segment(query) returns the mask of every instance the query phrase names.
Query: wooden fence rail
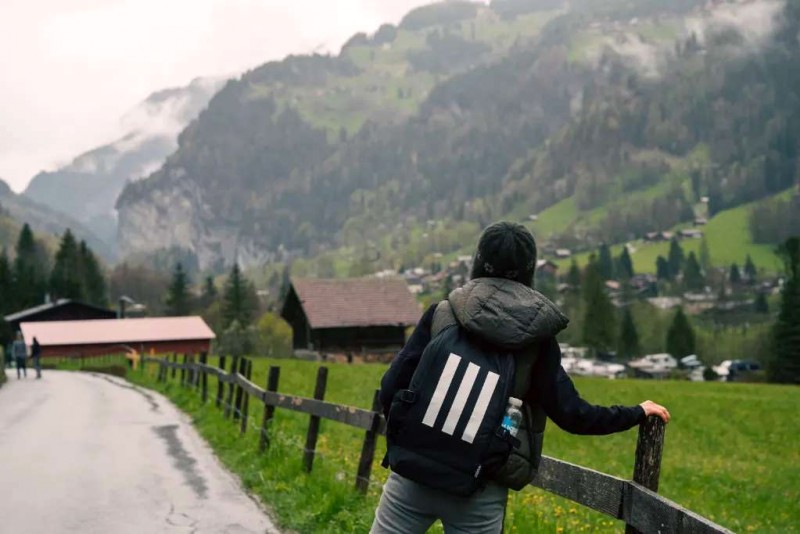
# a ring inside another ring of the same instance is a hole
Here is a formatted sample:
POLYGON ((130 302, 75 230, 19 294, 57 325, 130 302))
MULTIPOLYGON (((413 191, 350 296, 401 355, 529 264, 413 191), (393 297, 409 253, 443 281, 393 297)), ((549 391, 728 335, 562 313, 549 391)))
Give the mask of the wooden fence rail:
MULTIPOLYGON (((532 485, 625 522, 626 533, 649 532, 691 534, 731 533, 727 529, 657 494, 665 426, 659 418, 652 416, 639 427, 633 480, 626 480, 544 455, 532 485)), ((241 433, 246 428, 249 397, 253 397, 264 405, 259 440, 259 450, 264 451, 269 444, 268 430, 276 407, 310 415, 309 428, 303 453, 303 462, 307 471, 312 471, 320 419, 326 419, 364 430, 365 434, 356 479, 356 490, 366 494, 375 453, 377 436, 385 434, 386 423, 375 391, 371 411, 323 401, 327 378, 327 367, 319 367, 314 399, 277 392, 280 371, 279 367, 270 367, 266 390, 251 382, 252 361, 243 358, 233 357, 229 373, 224 370, 226 358, 220 357, 219 368, 207 365, 205 355, 199 363, 185 357, 183 362, 145 357, 142 362, 158 364, 158 380, 166 383, 171 369, 172 379, 180 369, 180 384, 195 386, 195 382, 188 384, 184 377, 188 374, 201 384, 203 402, 207 400, 207 375, 214 375, 218 380, 216 406, 224 405, 224 415, 241 421, 241 433), (228 384, 227 399, 223 399, 225 384, 228 384)))

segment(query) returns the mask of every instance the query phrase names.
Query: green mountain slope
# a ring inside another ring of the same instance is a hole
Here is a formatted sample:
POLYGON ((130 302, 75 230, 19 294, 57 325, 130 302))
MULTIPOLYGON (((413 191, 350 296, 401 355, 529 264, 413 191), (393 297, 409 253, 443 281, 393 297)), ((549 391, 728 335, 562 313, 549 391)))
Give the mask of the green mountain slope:
POLYGON ((433 252, 452 254, 491 220, 541 214, 534 226, 545 250, 565 246, 578 251, 596 247, 599 242, 617 243, 693 220, 699 197, 710 196, 711 215, 789 188, 797 178, 800 117, 800 54, 795 43, 800 13, 793 3, 784 8, 780 18, 755 30, 731 23, 758 9, 767 21, 781 6, 768 0, 726 3, 595 0, 566 3, 540 0, 505 0, 486 6, 461 2, 438 4, 411 12, 398 27, 385 26, 372 36, 355 35, 337 56, 300 56, 264 65, 231 82, 212 100, 207 110, 180 135, 179 150, 149 179, 128 186, 118 201, 122 253, 142 253, 178 247, 196 256, 201 268, 214 270, 236 260, 248 267, 295 257, 327 257, 336 266, 374 258, 351 273, 418 262, 433 252))
MULTIPOLYGON (((776 199, 788 200, 797 193, 792 189, 764 199, 721 211, 711 218, 706 225, 699 228, 704 234, 708 246, 711 264, 718 267, 727 267, 734 263, 742 266, 747 255, 751 256, 756 266, 769 272, 779 272, 783 267, 782 261, 776 253, 776 245, 755 242, 751 234, 749 220, 754 209, 776 199)), ((660 256, 668 257, 669 242, 648 242, 641 239, 637 239, 627 243, 635 271, 641 273, 656 273, 656 259, 660 256)), ((699 255, 701 243, 699 239, 683 239, 680 244, 687 254, 692 251, 699 255)), ((576 254, 575 259, 581 267, 586 264, 592 251, 576 254)), ((610 247, 614 256, 619 256, 625 243, 610 247)), ((571 260, 559 260, 558 263, 564 268, 568 267, 571 260)), ((678 231, 692 225, 682 224, 669 230, 678 231)), ((552 215, 545 213, 546 220, 552 220, 552 215)))

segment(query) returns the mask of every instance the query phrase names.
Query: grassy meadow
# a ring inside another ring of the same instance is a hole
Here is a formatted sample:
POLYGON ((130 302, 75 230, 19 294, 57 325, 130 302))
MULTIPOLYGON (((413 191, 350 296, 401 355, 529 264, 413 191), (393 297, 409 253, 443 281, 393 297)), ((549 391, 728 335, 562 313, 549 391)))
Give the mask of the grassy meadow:
MULTIPOLYGON (((634 404, 649 398, 667 405, 674 417, 667 430, 660 486, 661 494, 737 532, 800 532, 800 449, 794 440, 800 425, 800 388, 768 385, 576 378, 576 384, 583 397, 596 404, 634 404)), ((363 432, 331 421, 323 421, 313 473, 308 476, 302 469, 302 451, 309 417, 277 409, 270 431, 271 445, 267 453, 258 454, 256 425, 263 411, 250 403, 251 425, 245 436, 240 436, 236 424, 223 418, 212 402, 203 407, 197 393, 178 387, 176 378, 165 385, 155 384, 155 365, 150 365, 147 373, 128 373, 133 382, 161 391, 187 412, 226 466, 240 476, 245 486, 272 507, 281 526, 299 532, 367 532, 380 494, 380 485, 388 473, 379 464, 386 447, 381 437, 368 496, 362 497, 353 490, 363 432)), ((506 522, 508 532, 622 532, 625 525, 536 488, 511 495, 506 522)), ((545 445, 545 454, 629 479, 632 471, 637 430, 605 437, 571 436, 549 423, 545 445)), ((380 365, 358 365, 330 364, 326 400, 367 408, 386 366, 380 365)), ((282 367, 279 391, 311 397, 318 364, 304 361, 255 359, 253 381, 264 386, 269 364, 282 367)), ((210 397, 216 390, 216 380, 209 377, 210 397)))

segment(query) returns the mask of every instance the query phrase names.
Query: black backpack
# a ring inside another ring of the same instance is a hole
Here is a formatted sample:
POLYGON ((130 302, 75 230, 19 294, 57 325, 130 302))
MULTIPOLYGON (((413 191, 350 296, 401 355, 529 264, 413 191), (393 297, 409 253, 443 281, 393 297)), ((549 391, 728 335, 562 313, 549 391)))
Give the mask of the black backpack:
POLYGON ((508 433, 501 425, 514 382, 515 365, 513 356, 490 345, 455 324, 440 332, 426 347, 408 388, 395 394, 390 410, 387 426, 388 449, 384 464, 400 475, 426 486, 461 496, 470 496, 505 465, 513 448, 519 446, 519 441, 508 433))

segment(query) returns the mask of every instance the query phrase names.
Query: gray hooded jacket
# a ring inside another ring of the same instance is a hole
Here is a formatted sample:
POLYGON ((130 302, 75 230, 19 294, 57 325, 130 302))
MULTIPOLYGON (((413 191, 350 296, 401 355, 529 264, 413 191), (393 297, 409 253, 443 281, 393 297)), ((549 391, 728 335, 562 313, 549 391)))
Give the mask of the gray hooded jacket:
POLYGON ((531 482, 540 462, 546 418, 541 406, 528 400, 532 370, 539 355, 536 340, 551 339, 568 325, 568 319, 551 301, 535 290, 521 283, 501 278, 480 278, 471 281, 464 286, 451 292, 447 300, 438 305, 433 317, 432 330, 433 337, 446 328, 455 324, 476 335, 495 346, 507 349, 514 355, 516 370, 512 396, 529 401, 523 404, 523 420, 518 436, 521 445, 513 450, 506 465, 494 476, 496 481, 508 487, 519 490, 531 482))
POLYGON ((395 393, 408 387, 425 348, 434 336, 448 326, 457 324, 486 340, 515 353, 516 377, 513 394, 524 401, 525 426, 517 436, 526 440, 512 456, 505 473, 498 473, 498 481, 516 490, 531 481, 540 460, 546 416, 567 432, 578 434, 601 435, 627 430, 645 419, 641 406, 617 406, 605 407, 593 405, 582 399, 560 363, 560 349, 554 337, 567 326, 568 320, 555 305, 540 293, 520 283, 500 278, 477 278, 451 293, 447 300, 428 309, 381 381, 380 399, 387 414, 395 393))

